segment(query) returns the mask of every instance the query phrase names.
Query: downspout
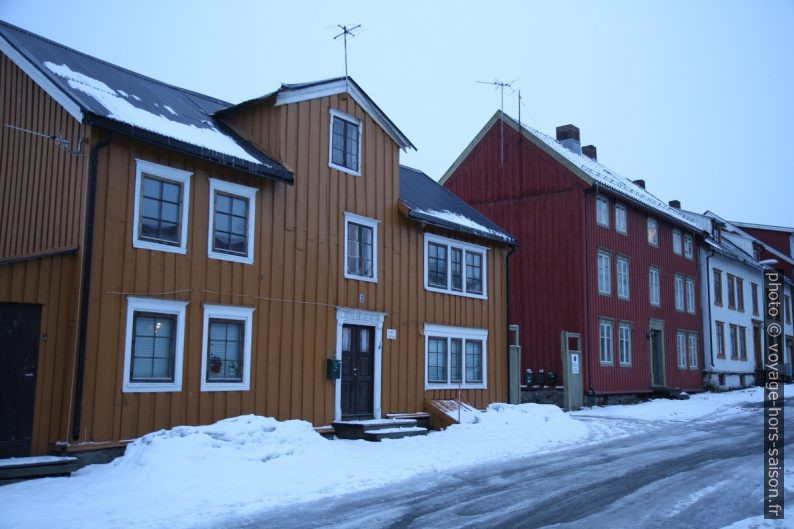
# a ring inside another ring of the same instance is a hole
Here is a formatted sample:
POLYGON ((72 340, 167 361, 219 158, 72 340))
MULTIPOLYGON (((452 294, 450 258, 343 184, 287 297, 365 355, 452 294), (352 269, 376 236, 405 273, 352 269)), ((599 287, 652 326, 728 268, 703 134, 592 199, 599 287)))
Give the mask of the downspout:
POLYGON ((708 321, 710 352, 710 363, 713 370, 715 365, 714 360, 713 335, 712 324, 712 315, 711 306, 712 306, 710 289, 711 279, 710 259, 714 256, 714 250, 711 248, 706 260, 706 275, 705 279, 707 286, 708 321))
POLYGON ((110 144, 114 134, 110 134, 95 144, 91 149, 89 161, 89 176, 87 194, 85 230, 80 298, 79 331, 76 373, 75 378, 75 408, 72 423, 72 440, 78 440, 80 436, 86 350, 89 300, 93 246, 94 224, 98 165, 99 151, 110 144))
MULTIPOLYGON (((590 273, 591 275, 589 248, 589 221, 587 216, 591 214, 588 210, 588 203, 587 198, 594 188, 589 188, 584 192, 585 200, 585 216, 584 220, 585 246, 584 254, 585 258, 585 281, 586 305, 585 331, 587 335, 587 343, 588 353, 586 356, 587 361, 588 383, 588 394, 592 396, 595 394, 592 381, 592 361, 591 357, 593 353, 592 346, 592 333, 589 327, 591 323, 591 283, 590 273)), ((598 182, 595 180, 595 193, 598 194, 598 182)))
MULTIPOLYGON (((512 246, 510 250, 506 255, 505 260, 505 285, 506 291, 505 295, 506 305, 506 317, 507 321, 506 330, 506 342, 507 346, 506 350, 508 371, 507 369, 507 402, 510 401, 510 327, 511 316, 510 303, 510 258, 515 251, 515 246, 512 246)), ((519 367, 519 397, 520 399, 521 373, 519 367)), ((521 357, 519 357, 519 366, 521 366, 521 357)))

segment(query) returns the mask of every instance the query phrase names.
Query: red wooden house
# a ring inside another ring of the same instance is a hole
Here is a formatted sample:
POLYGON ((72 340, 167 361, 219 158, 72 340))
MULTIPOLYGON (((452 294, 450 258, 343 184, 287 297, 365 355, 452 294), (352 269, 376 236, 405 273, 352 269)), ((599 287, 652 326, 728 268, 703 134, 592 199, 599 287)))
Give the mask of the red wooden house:
POLYGON ((582 403, 581 392, 593 403, 597 396, 646 393, 665 388, 696 390, 702 387, 702 346, 697 259, 702 233, 681 211, 678 202, 665 203, 647 191, 643 181, 628 181, 597 162, 595 146, 580 146, 579 130, 571 124, 557 128, 557 140, 520 124, 497 111, 448 170, 440 182, 515 235, 521 243, 510 263, 510 323, 520 325, 523 368, 557 375, 556 384, 562 384, 567 373, 581 385, 579 398, 571 401, 574 407, 582 403))

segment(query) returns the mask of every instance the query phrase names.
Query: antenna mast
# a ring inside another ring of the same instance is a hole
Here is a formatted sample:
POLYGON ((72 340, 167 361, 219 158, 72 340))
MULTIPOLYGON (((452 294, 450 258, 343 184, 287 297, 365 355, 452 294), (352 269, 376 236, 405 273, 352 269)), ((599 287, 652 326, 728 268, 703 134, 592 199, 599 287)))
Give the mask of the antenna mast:
POLYGON ((354 32, 356 29, 361 28, 361 24, 357 24, 357 25, 350 27, 346 25, 337 25, 343 31, 335 36, 334 40, 338 39, 339 37, 343 37, 344 45, 344 51, 345 73, 345 78, 347 81, 348 75, 347 45, 348 36, 353 37, 357 35, 354 32))
POLYGON ((503 167, 504 157, 504 121, 503 117, 504 111, 504 88, 506 87, 513 90, 512 85, 516 80, 507 83, 496 79, 491 82, 481 81, 477 81, 478 83, 491 85, 495 86, 495 89, 500 89, 501 93, 501 105, 500 109, 502 114, 500 121, 500 167, 503 167))

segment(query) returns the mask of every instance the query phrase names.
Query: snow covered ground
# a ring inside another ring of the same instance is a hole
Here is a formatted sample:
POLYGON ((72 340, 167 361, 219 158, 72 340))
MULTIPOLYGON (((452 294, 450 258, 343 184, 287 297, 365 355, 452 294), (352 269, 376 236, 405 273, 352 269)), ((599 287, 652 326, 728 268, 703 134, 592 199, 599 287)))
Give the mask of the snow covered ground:
POLYGON ((109 464, 88 466, 67 478, 50 478, 0 487, 0 528, 18 528, 56 526, 61 528, 154 527, 186 527, 222 519, 230 513, 241 514, 377 487, 426 473, 444 472, 481 463, 496 462, 626 435, 626 430, 601 424, 593 416, 646 420, 650 428, 657 421, 682 420, 749 411, 742 403, 762 401, 763 391, 757 389, 718 394, 695 395, 688 401, 660 400, 638 405, 594 408, 567 415, 554 406, 531 404, 516 406, 495 403, 472 424, 461 424, 427 436, 371 443, 364 441, 329 441, 317 435, 305 421, 277 421, 269 417, 243 416, 200 427, 181 427, 149 434, 128 446, 125 456, 109 464))

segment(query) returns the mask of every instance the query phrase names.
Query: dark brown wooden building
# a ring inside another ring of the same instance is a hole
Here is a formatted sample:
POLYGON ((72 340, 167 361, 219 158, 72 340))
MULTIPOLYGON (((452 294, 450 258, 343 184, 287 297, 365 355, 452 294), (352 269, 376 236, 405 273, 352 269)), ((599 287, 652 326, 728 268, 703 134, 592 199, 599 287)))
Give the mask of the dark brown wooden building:
POLYGON ((419 412, 428 398, 452 398, 461 387, 465 400, 478 407, 507 398, 505 260, 515 241, 500 228, 418 171, 400 167, 400 151, 414 146, 351 78, 287 86, 259 99, 235 105, 160 82, 82 54, 5 23, 0 24, 0 306, 5 333, 0 352, 12 368, 2 381, 2 455, 42 454, 57 444, 69 450, 110 446, 155 430, 183 424, 202 424, 247 413, 308 420, 318 426, 343 417, 380 417, 388 412, 419 412), (331 360, 340 360, 341 376, 335 377, 331 360))

